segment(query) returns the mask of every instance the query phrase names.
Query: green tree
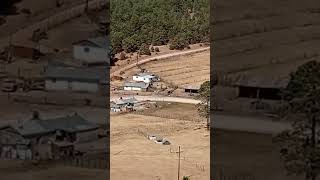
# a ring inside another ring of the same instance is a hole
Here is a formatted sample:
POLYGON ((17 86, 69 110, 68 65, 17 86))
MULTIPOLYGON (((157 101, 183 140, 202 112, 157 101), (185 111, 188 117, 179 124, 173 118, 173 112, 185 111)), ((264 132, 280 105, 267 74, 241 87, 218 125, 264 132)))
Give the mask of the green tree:
POLYGON ((280 152, 284 165, 284 166, 289 174, 304 175, 306 180, 314 180, 318 177, 320 170, 320 146, 318 142, 320 133, 319 129, 320 117, 320 63, 315 61, 310 61, 300 66, 295 73, 291 74, 290 80, 286 88, 284 89, 282 94, 286 102, 283 109, 284 110, 283 117, 288 118, 292 120, 292 128, 281 133, 275 137, 275 142, 280 145, 280 152))
POLYGON ((110 29, 111 43, 117 54, 124 50, 127 52, 129 51, 136 52, 142 44, 153 45, 157 46, 162 45, 167 45, 171 41, 176 38, 176 44, 174 49, 180 49, 187 44, 201 42, 209 37, 209 0, 140 0, 111 0, 111 25, 110 29))
POLYGON ((209 128, 210 109, 210 81, 206 81, 200 86, 198 98, 199 99, 202 101, 198 104, 197 103, 197 108, 199 115, 207 119, 207 127, 209 128))
POLYGON ((183 180, 189 180, 191 179, 187 176, 185 176, 184 175, 183 180))

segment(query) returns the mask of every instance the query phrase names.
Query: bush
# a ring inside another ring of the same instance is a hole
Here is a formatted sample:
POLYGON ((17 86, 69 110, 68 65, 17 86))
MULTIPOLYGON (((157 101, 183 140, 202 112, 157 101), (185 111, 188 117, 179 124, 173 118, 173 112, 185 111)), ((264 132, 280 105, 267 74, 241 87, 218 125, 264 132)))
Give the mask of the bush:
POLYGON ((151 48, 151 52, 154 52, 155 50, 153 46, 151 48))
POLYGON ((155 52, 160 52, 159 48, 157 46, 155 49, 155 52))
POLYGON ((183 180, 189 180, 191 179, 187 176, 185 176, 184 175, 183 180))
POLYGON ((127 58, 125 53, 123 52, 121 52, 120 55, 120 60, 125 60, 127 58))
POLYGON ((151 55, 151 52, 147 44, 142 44, 142 46, 140 48, 140 54, 143 55, 151 55))

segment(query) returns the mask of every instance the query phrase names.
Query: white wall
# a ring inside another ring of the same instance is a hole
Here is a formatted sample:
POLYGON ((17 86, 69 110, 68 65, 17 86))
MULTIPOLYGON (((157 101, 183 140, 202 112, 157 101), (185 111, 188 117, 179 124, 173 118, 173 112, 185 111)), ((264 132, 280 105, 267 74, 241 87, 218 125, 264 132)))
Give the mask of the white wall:
POLYGON ((73 50, 73 55, 75 59, 76 59, 90 63, 102 62, 106 62, 110 63, 110 61, 108 57, 107 51, 105 49, 92 47, 88 46, 86 46, 74 45, 73 50), (85 52, 84 50, 85 48, 89 48, 89 52, 85 52))
POLYGON ((69 82, 67 81, 58 81, 54 82, 50 80, 46 80, 45 85, 46 86, 46 90, 68 90, 77 91, 90 92, 94 92, 94 93, 99 91, 99 85, 96 83, 90 83, 74 81, 69 82))
POLYGON ((54 82, 51 80, 46 80, 45 83, 45 89, 48 90, 68 90, 68 81, 58 81, 54 82))
POLYGON ((99 88, 97 83, 92 83, 78 82, 74 81, 76 82, 71 82, 72 90, 77 91, 93 92, 98 92, 99 88))
POLYGON ((141 91, 141 88, 135 87, 126 87, 125 85, 124 90, 133 91, 141 91))

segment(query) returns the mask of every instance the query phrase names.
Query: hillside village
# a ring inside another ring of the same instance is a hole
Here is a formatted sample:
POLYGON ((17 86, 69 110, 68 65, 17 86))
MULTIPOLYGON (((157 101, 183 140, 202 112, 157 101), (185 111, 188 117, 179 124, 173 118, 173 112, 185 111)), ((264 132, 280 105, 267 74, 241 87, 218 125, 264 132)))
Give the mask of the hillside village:
MULTIPOLYGON (((16 27, 18 31, 12 31, 7 36, 1 33, 0 40, 0 96, 2 109, 0 113, 0 168, 2 168, 1 164, 10 163, 20 166, 22 160, 26 163, 31 162, 36 163, 48 162, 47 173, 51 173, 52 169, 68 167, 96 169, 97 175, 105 178, 107 174, 102 170, 109 166, 106 159, 108 154, 107 137, 108 132, 105 108, 107 104, 104 98, 108 95, 109 79, 108 71, 110 63, 109 50, 109 27, 110 21, 107 13, 109 6, 108 1, 100 0, 92 0, 81 2, 71 0, 59 1, 49 1, 45 4, 32 0, 24 0, 16 4, 16 14, 3 16, 5 21, 0 27, 1 32, 16 27), (13 19, 20 21, 26 18, 30 24, 15 24, 13 19), (29 9, 30 13, 27 18, 20 9, 29 9), (16 112, 12 112, 7 108, 16 109, 16 112)), ((2 172, 1 176, 11 178, 15 175, 2 172)), ((58 179, 64 175, 60 169, 56 175, 58 179)), ((34 166, 41 169, 41 166, 34 166)), ((89 169, 88 174, 92 174, 89 169)))

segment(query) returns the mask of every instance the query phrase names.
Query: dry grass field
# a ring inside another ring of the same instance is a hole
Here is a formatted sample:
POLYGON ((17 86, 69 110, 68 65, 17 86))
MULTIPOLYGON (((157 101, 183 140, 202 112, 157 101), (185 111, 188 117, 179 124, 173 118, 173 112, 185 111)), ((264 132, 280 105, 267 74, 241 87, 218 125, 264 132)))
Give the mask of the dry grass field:
MULTIPOLYGON (((282 72, 288 73, 296 68, 296 65, 292 66, 292 63, 299 65, 308 60, 318 58, 320 48, 319 44, 320 12, 319 14, 320 4, 315 0, 309 0, 302 3, 301 1, 264 1, 260 0, 256 1, 247 0, 242 2, 234 1, 217 1, 213 3, 216 7, 212 7, 212 30, 213 36, 212 40, 215 45, 213 49, 212 55, 214 66, 217 71, 223 71, 231 73, 240 71, 245 72, 249 69, 261 69, 266 68, 265 72, 282 65, 282 72)), ((254 75, 259 75, 264 74, 258 72, 254 75)))
MULTIPOLYGON (((182 105, 176 104, 175 107, 171 106, 167 108, 163 105, 162 112, 158 112, 158 115, 154 116, 149 112, 143 115, 134 114, 112 115, 111 118, 111 179, 119 180, 132 179, 138 180, 161 179, 173 179, 177 178, 178 159, 177 153, 179 145, 181 148, 181 176, 190 176, 191 179, 204 180, 209 179, 210 173, 210 140, 209 133, 204 127, 203 121, 195 121, 191 119, 179 119, 178 115, 172 119, 161 117, 159 115, 165 113, 169 114, 173 111, 182 108, 185 110, 194 110, 194 106, 182 105), (154 134, 162 136, 168 139, 172 145, 166 145, 156 144, 146 138, 145 134, 154 134)), ((153 110, 157 115, 157 110, 153 110)))
MULTIPOLYGON (((161 80, 167 83, 178 86, 179 88, 183 88, 184 86, 191 85, 201 85, 204 81, 209 80, 210 68, 210 51, 204 51, 206 52, 197 53, 190 55, 175 57, 151 62, 141 65, 141 67, 159 76, 161 80)), ((129 78, 135 73, 139 71, 138 68, 134 68, 127 72, 126 71, 126 76, 129 78)))

